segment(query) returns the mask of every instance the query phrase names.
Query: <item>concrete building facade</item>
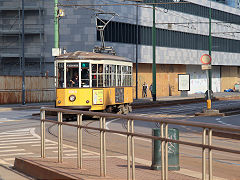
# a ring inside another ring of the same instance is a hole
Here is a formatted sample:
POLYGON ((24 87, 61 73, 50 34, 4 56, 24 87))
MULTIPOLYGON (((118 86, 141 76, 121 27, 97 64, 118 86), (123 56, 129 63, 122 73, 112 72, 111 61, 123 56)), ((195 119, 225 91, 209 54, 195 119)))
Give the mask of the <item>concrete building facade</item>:
MULTIPOLYGON (((215 92, 220 92, 227 88, 233 88, 235 84, 239 82, 240 73, 239 69, 240 61, 240 16, 239 1, 220 1, 222 2, 204 0, 200 1, 195 0, 181 1, 178 5, 171 0, 157 1, 156 10, 156 39, 157 43, 156 52, 157 74, 157 96, 179 95, 178 86, 178 74, 190 74, 190 93, 205 92, 207 89, 207 83, 206 72, 201 70, 200 56, 204 54, 208 54, 209 44, 209 9, 211 6, 212 14, 212 90, 215 92)), ((109 12, 118 14, 107 26, 105 32, 105 39, 107 46, 113 46, 119 56, 127 57, 133 60, 134 64, 134 70, 136 73, 136 59, 138 62, 138 97, 141 97, 142 84, 146 82, 149 87, 152 82, 152 19, 153 15, 152 10, 152 5, 142 5, 142 2, 136 3, 140 6, 129 5, 134 2, 114 0, 103 0, 75 1, 59 0, 59 8, 64 9, 66 15, 59 20, 60 48, 66 48, 68 53, 76 50, 91 51, 96 45, 100 45, 100 36, 96 29, 95 20, 95 13, 100 12, 109 12), (97 4, 103 6, 76 6, 80 4, 91 5, 97 4), (121 5, 104 6, 104 4, 130 4, 128 5, 121 5), (71 6, 60 6, 62 5, 73 5, 71 6)), ((25 33, 26 73, 30 75, 44 75, 47 70, 50 76, 54 74, 53 65, 54 59, 51 55, 51 50, 54 46, 54 1, 34 0, 25 0, 25 33)), ((21 0, 2 0, 0 6, 0 13, 1 37, 0 45, 7 48, 0 50, 1 74, 6 75, 21 74, 21 0), (15 40, 11 33, 15 33, 15 40), (18 50, 13 48, 18 46, 18 50), (16 29, 17 31, 11 32, 16 29)), ((107 21, 111 16, 103 14, 102 18, 107 21)), ((143 3, 151 3, 153 0, 144 0, 143 3)), ((133 86, 136 85, 136 78, 134 74, 134 79, 133 86)))

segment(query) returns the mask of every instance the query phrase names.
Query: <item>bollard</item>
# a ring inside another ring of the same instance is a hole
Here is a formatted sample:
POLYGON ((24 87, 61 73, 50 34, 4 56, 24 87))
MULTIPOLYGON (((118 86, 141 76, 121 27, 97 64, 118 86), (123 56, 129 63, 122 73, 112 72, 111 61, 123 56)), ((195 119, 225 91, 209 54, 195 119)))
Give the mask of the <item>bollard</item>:
MULTIPOLYGON (((176 170, 174 171, 180 170, 179 161, 179 145, 180 144, 168 142, 168 170, 176 170)), ((153 140, 152 143, 152 162, 151 169, 156 170, 161 170, 161 141, 159 140, 153 140)), ((170 139, 179 140, 179 130, 175 128, 168 130, 168 138, 170 139)), ((160 137, 161 132, 160 129, 154 128, 156 129, 152 129, 152 135, 155 136, 160 137)))

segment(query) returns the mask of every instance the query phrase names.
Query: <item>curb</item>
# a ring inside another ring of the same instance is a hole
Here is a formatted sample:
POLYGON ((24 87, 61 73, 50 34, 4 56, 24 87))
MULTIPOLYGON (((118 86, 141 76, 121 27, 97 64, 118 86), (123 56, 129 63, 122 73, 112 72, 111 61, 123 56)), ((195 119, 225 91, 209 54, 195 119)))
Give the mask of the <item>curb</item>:
POLYGON ((39 109, 44 106, 45 107, 50 107, 51 108, 55 106, 51 105, 45 105, 47 106, 43 105, 39 106, 41 105, 37 106, 29 106, 15 107, 11 107, 7 108, 9 107, 5 107, 1 108, 0 106, 0 112, 7 111, 21 110, 30 109, 39 109))
POLYGON ((35 161, 29 159, 23 158, 15 158, 14 167, 14 169, 18 171, 36 179, 66 179, 73 180, 77 179, 77 178, 69 174, 63 173, 53 169, 55 168, 51 168, 43 166, 35 161))
MULTIPOLYGON (((195 103, 206 102, 205 98, 194 98, 190 99, 179 100, 163 101, 158 101, 152 102, 154 101, 143 103, 134 103, 133 101, 132 106, 133 108, 137 109, 149 107, 155 107, 168 106, 180 104, 188 104, 195 103)), ((211 100, 214 101, 233 100, 239 100, 240 98, 240 96, 231 96, 227 97, 215 97, 211 100)), ((222 112, 229 111, 229 109, 234 110, 239 109, 240 111, 240 108, 230 108, 226 110, 225 109, 219 110, 222 112)))
MULTIPOLYGON (((136 109, 144 108, 149 107, 155 107, 168 106, 180 104, 187 104, 204 102, 206 101, 205 98, 188 98, 190 99, 185 99, 167 100, 150 101, 146 102, 133 102, 132 105, 133 108, 136 109)), ((55 106, 53 105, 41 105, 31 106, 25 105, 27 106, 22 105, 24 106, 16 107, 0 107, 0 112, 7 111, 19 110, 32 109, 39 109, 44 106, 45 107, 49 107, 51 108, 55 106)), ((229 96, 225 97, 215 97, 211 100, 214 101, 233 100, 239 100, 240 98, 240 96, 229 96)), ((223 109, 219 111, 223 112, 231 110, 240 110, 240 108, 236 108, 230 109, 227 108, 227 110, 223 109)))
POLYGON ((143 103, 134 103, 133 101, 132 106, 133 108, 138 109, 147 107, 151 106, 152 107, 158 107, 171 105, 184 104, 196 103, 200 102, 204 102, 206 100, 203 98, 196 98, 192 99, 187 99, 181 100, 183 99, 178 100, 162 101, 158 101, 152 102, 154 101, 143 103))

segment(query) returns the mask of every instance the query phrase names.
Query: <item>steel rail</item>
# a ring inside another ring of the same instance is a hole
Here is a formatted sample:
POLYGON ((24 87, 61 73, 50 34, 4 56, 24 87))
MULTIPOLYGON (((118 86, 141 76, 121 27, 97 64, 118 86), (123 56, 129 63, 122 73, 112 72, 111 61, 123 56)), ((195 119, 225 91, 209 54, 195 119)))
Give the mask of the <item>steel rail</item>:
POLYGON ((209 123, 194 122, 190 121, 181 120, 163 119, 151 117, 134 115, 127 115, 113 114, 107 113, 91 112, 87 111, 69 110, 57 108, 52 108, 44 107, 39 111, 47 111, 60 112, 70 114, 81 114, 93 116, 97 116, 113 118, 119 118, 128 120, 128 119, 144 121, 149 122, 154 122, 170 124, 181 125, 195 127, 203 128, 207 128, 225 131, 236 132, 240 133, 240 126, 232 126, 220 125, 209 123))
POLYGON ((80 125, 71 124, 64 122, 59 122, 51 120, 40 120, 43 121, 58 124, 67 125, 69 126, 82 128, 105 132, 112 133, 120 134, 130 136, 142 137, 143 138, 157 140, 169 142, 181 144, 186 145, 193 146, 201 148, 209 148, 213 150, 221 151, 226 152, 238 154, 240 154, 240 150, 234 150, 225 148, 217 147, 218 146, 203 145, 201 144, 184 141, 177 140, 165 138, 153 136, 143 134, 139 133, 124 132, 122 131, 112 130, 100 128, 91 127, 80 125))

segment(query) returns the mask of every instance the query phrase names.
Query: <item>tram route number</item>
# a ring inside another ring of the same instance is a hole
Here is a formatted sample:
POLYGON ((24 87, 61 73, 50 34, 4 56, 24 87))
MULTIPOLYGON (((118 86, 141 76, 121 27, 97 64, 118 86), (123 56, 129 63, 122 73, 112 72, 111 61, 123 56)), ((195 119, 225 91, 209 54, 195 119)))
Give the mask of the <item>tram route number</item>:
POLYGON ((72 94, 76 94, 77 92, 77 90, 69 90, 69 92, 67 93, 72 94))

